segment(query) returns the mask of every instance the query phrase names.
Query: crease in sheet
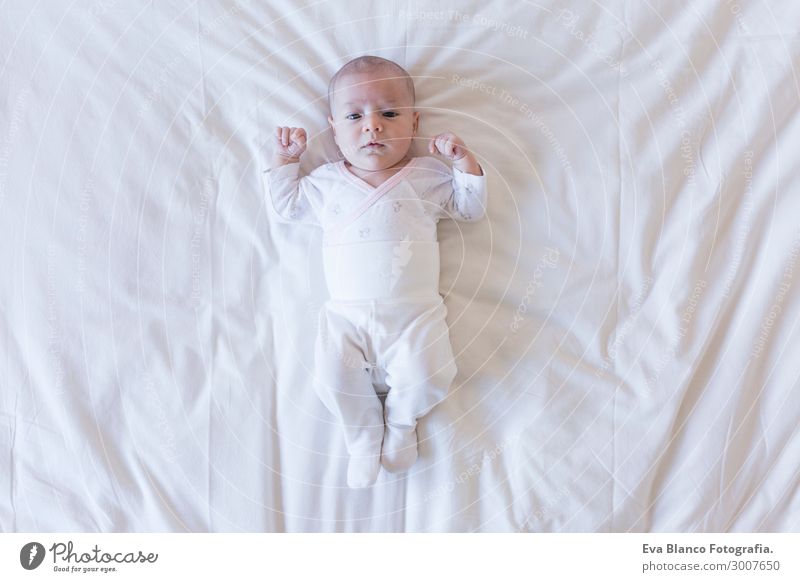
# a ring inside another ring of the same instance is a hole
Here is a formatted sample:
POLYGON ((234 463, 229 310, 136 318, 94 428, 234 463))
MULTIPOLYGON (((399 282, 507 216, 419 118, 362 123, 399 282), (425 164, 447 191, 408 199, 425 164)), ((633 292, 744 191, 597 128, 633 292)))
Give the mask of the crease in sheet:
MULTIPOLYGON (((206 443, 206 453, 209 465, 206 469, 206 501, 205 516, 206 530, 210 531, 214 522, 211 496, 212 487, 211 446, 213 419, 213 390, 208 400, 208 409, 205 416, 207 420, 206 443)), ((196 14, 197 22, 196 33, 198 56, 198 62, 200 69, 200 86, 202 97, 202 121, 206 121, 208 114, 205 80, 205 69, 202 46, 202 29, 201 2, 196 2, 196 14)), ((210 334, 212 349, 207 356, 209 358, 208 365, 209 373, 207 377, 210 383, 214 380, 210 373, 214 370, 213 361, 214 331, 215 324, 214 314, 213 285, 208 314, 211 319, 210 334)), ((213 220, 210 215, 206 223, 210 225, 209 230, 209 270, 213 269, 214 260, 211 251, 213 247, 211 240, 213 229, 213 220)), ((209 202, 209 216, 212 211, 212 206, 209 202)), ((210 276, 213 282, 213 271, 210 276)), ((213 199, 218 200, 217 195, 213 199)), ((200 129, 204 126, 202 122, 200 129)), ((199 327, 199 320, 196 325, 199 327)), ((185 524, 184 528, 188 531, 185 524)))
MULTIPOLYGON (((620 34, 621 38, 619 53, 617 60, 620 66, 617 70, 616 119, 617 123, 617 167, 619 186, 617 205, 617 228, 616 295, 616 323, 621 320, 620 316, 621 288, 622 282, 620 270, 622 245, 620 244, 622 228, 623 194, 624 183, 622 142, 623 144, 621 110, 622 84, 623 78, 621 74, 624 66, 625 49, 628 36, 625 31, 630 30, 627 7, 629 2, 623 0, 622 7, 622 21, 624 28, 620 34)), ((614 386, 613 400, 611 411, 611 435, 612 443, 610 448, 611 460, 610 474, 612 478, 610 506, 609 531, 615 531, 614 520, 616 513, 616 500, 618 481, 616 477, 617 468, 616 447, 617 412, 617 398, 620 387, 619 382, 614 386)), ((619 378, 617 358, 612 358, 612 365, 614 378, 619 378)))

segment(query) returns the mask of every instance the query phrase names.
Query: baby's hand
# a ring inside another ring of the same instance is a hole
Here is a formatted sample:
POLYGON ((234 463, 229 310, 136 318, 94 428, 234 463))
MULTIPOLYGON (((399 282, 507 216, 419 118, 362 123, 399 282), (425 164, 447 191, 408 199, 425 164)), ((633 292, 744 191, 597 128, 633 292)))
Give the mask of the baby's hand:
POLYGON ((467 155, 468 151, 463 141, 457 136, 450 132, 444 132, 432 138, 428 148, 431 154, 439 154, 454 162, 463 158, 467 155))
POLYGON ((476 158, 468 149, 463 141, 457 136, 451 132, 444 132, 432 138, 428 148, 431 154, 439 154, 447 158, 453 163, 453 167, 463 172, 475 175, 483 175, 483 172, 476 158))
POLYGON ((306 150, 307 138, 306 132, 303 128, 293 127, 277 127, 274 148, 274 154, 276 158, 288 160, 297 161, 306 150))

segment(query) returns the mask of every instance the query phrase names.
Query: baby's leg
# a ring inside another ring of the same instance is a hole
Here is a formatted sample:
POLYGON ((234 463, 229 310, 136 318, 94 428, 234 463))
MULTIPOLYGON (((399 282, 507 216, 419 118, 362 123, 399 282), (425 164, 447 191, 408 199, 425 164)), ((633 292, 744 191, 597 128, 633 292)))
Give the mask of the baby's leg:
MULTIPOLYGON (((386 469, 392 472, 403 472, 412 466, 417 457, 417 441, 416 430, 417 420, 425 415, 437 404, 445 398, 457 371, 452 352, 446 320, 446 308, 440 300, 416 308, 403 326, 403 330, 391 344, 384 355, 387 374, 387 383, 390 387, 385 404, 385 421, 386 425, 381 462, 386 469)), ((408 309, 414 309, 414 304, 410 304, 408 309)))
POLYGON ((350 459, 348 467, 348 486, 355 488, 366 487, 375 483, 380 466, 380 452, 384 429, 381 403, 372 386, 368 363, 365 357, 356 319, 361 315, 352 308, 329 303, 320 312, 318 334, 315 351, 315 388, 320 398, 342 427, 350 459))

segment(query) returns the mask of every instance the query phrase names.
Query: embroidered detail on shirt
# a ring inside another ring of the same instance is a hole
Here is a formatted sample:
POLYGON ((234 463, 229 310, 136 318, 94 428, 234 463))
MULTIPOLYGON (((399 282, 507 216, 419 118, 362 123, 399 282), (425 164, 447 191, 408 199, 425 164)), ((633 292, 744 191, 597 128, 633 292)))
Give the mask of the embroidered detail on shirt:
POLYGON ((337 202, 332 209, 333 214, 335 215, 339 215, 341 211, 341 208, 339 204, 337 202))
POLYGON ((395 201, 392 206, 395 213, 401 212, 400 211, 402 207, 402 203, 399 201, 395 201))
POLYGON ((359 230, 359 236, 362 238, 366 238, 368 235, 370 231, 370 229, 368 226, 367 228, 363 228, 359 230))

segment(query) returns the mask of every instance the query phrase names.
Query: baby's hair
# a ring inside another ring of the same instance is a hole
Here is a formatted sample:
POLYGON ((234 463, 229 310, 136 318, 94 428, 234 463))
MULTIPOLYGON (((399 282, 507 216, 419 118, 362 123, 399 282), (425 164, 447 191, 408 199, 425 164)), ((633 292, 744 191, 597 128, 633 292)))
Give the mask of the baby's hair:
POLYGON ((365 55, 351 60, 341 67, 331 79, 328 88, 328 100, 329 108, 332 112, 332 98, 336 84, 339 78, 348 74, 355 73, 371 73, 382 70, 390 72, 392 77, 400 78, 404 78, 413 103, 415 103, 415 90, 413 80, 406 70, 396 63, 387 59, 375 56, 365 55))

